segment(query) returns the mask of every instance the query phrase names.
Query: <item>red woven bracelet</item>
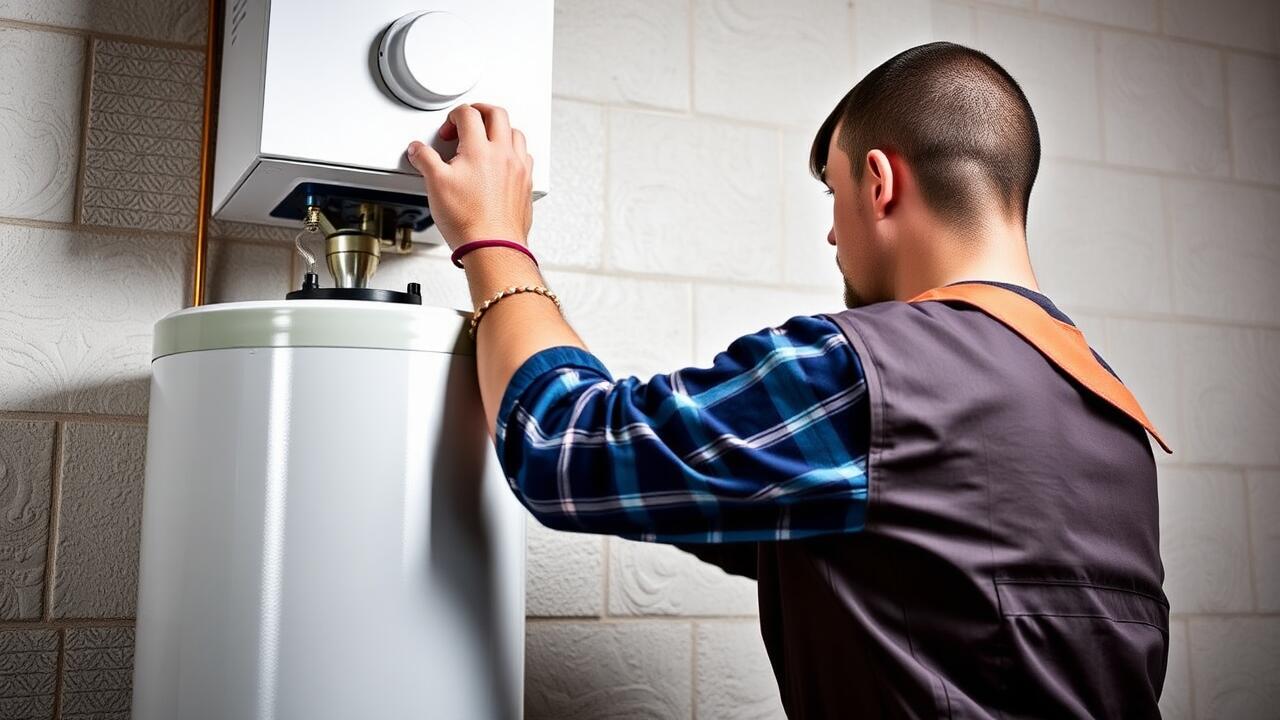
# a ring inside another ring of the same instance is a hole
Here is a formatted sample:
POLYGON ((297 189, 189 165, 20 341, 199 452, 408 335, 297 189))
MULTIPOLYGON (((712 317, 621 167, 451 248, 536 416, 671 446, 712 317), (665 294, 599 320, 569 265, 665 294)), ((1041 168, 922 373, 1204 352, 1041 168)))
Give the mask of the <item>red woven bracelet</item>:
POLYGON ((538 266, 538 261, 531 251, 525 246, 515 242, 499 239, 484 239, 465 243, 457 248, 451 255, 451 260, 456 267, 462 268, 461 258, 473 250, 488 247, 504 247, 520 251, 526 255, 538 266))

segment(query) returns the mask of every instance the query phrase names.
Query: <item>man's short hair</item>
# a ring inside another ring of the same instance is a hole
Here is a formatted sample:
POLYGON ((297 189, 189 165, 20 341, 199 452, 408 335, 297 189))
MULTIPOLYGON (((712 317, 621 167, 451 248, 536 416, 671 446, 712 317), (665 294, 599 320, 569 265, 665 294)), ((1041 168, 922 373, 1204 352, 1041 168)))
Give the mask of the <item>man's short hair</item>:
POLYGON ((903 51, 868 73, 838 104, 819 129, 810 152, 810 171, 820 180, 824 179, 829 143, 838 125, 841 129, 836 145, 850 157, 856 181, 862 180, 865 153, 876 148, 900 154, 912 168, 927 204, 943 219, 962 226, 972 224, 984 206, 996 200, 1010 216, 1021 216, 1024 227, 1031 189, 1038 171, 1040 152, 1038 129, 1032 109, 1017 82, 998 64, 983 52, 948 42, 934 42, 903 51))

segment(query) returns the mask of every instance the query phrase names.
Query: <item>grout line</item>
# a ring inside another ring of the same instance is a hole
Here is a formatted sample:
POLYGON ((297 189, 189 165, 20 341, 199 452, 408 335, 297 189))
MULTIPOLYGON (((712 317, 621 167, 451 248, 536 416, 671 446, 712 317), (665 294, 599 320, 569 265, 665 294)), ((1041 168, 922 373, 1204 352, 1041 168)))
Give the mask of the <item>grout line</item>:
POLYGON ((601 270, 608 270, 612 267, 611 246, 613 241, 612 214, 610 210, 610 179, 612 167, 611 155, 614 114, 613 108, 605 105, 602 109, 603 115, 603 141, 604 145, 602 149, 603 161, 601 204, 600 209, 602 220, 601 255, 599 265, 601 270))
POLYGON ((610 539, 608 535, 601 536, 601 544, 603 549, 602 560, 602 587, 603 591, 602 596, 603 600, 602 604, 601 613, 596 619, 600 619, 610 617, 610 571, 611 565, 610 561, 611 547, 610 539))
POLYGON ((65 423, 61 421, 55 423, 52 456, 52 468, 46 539, 47 544, 44 574, 42 612, 42 621, 52 623, 57 556, 56 549, 60 526, 61 492, 63 469, 65 434, 65 423))
POLYGON ((6 28, 42 32, 49 32, 84 37, 92 37, 108 40, 168 49, 197 50, 203 52, 204 44, 192 44, 99 31, 91 29, 80 28, 13 19, 0 19, 0 28, 6 28))
POLYGON ((686 105, 691 113, 696 113, 696 102, 695 98, 696 88, 696 74, 695 61, 696 47, 695 43, 697 19, 696 15, 695 0, 686 0, 686 10, 688 22, 687 39, 688 65, 688 100, 686 105))
POLYGON ((53 704, 51 717, 55 720, 61 719, 61 699, 64 682, 63 677, 66 666, 65 658, 66 654, 66 628, 58 628, 58 650, 56 662, 53 704))
POLYGON ((32 630, 74 628, 113 627, 133 627, 136 623, 136 618, 79 618, 77 619, 61 619, 46 621, 0 621, 0 630, 32 630))
POLYGON ((1194 655, 1191 649, 1192 645, 1192 623, 1188 620, 1184 622, 1186 629, 1186 641, 1184 650, 1184 654, 1187 664, 1188 684, 1189 690, 1188 694, 1191 705, 1189 709, 1191 715, 1194 719, 1196 706, 1196 697, 1194 671, 1194 655))
POLYGON ((1103 37, 1101 32, 1095 31, 1093 33, 1095 60, 1095 91, 1097 106, 1098 134, 1100 155, 1100 160, 1105 161, 1108 156, 1106 138, 1106 126, 1105 119, 1106 115, 1104 107, 1105 101, 1105 94, 1104 90, 1106 75, 1104 67, 1104 60, 1103 37))
POLYGON ((1258 612, 1246 611, 1234 611, 1232 612, 1206 612, 1184 613, 1170 613, 1170 619, 1197 620, 1215 620, 1248 619, 1266 620, 1271 619, 1280 619, 1280 611, 1262 611, 1258 612))
POLYGON ((195 233, 155 230, 149 229, 77 223, 57 222, 5 216, 0 216, 0 225, 9 225, 49 229, 66 230, 99 234, 126 236, 137 239, 190 239, 195 233))
POLYGON ((147 416, 99 414, 56 411, 42 411, 0 410, 0 420, 45 421, 108 424, 145 425, 147 421, 147 416))
POLYGON ((698 716, 697 710, 699 693, 698 692, 697 672, 698 660, 698 628, 699 624, 696 620, 690 623, 691 655, 690 671, 691 689, 691 714, 692 720, 697 720, 698 716))
POLYGON ((92 97, 92 80, 96 71, 94 60, 95 40, 91 37, 87 37, 83 40, 85 57, 82 69, 83 75, 81 93, 82 105, 80 109, 81 128, 78 152, 78 163, 74 186, 72 222, 78 225, 83 222, 83 200, 87 167, 89 136, 90 112, 92 97))

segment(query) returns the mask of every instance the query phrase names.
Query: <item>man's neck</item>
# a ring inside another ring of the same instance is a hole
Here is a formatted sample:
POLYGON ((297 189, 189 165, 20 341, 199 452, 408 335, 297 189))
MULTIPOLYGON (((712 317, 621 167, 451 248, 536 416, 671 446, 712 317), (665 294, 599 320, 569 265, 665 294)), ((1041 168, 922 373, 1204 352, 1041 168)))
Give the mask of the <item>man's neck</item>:
POLYGON ((1040 291, 1032 269, 1024 233, 1019 224, 986 228, 981 233, 981 239, 975 240, 971 234, 941 231, 942 241, 935 239, 926 244, 933 252, 924 250, 904 254, 908 261, 900 264, 895 285, 895 297, 899 300, 907 300, 928 290, 967 280, 980 280, 1006 283, 1040 291))

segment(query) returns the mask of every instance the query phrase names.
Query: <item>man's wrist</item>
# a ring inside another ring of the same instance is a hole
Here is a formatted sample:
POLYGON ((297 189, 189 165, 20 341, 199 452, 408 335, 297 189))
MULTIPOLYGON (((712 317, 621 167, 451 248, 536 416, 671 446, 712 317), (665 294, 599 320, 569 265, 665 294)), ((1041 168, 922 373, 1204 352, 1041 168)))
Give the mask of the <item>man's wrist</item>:
POLYGON ((507 287, 529 285, 545 285, 545 281, 534 262, 521 252, 510 248, 497 246, 479 248, 467 254, 463 264, 469 285, 473 308, 477 308, 496 293, 507 287))

